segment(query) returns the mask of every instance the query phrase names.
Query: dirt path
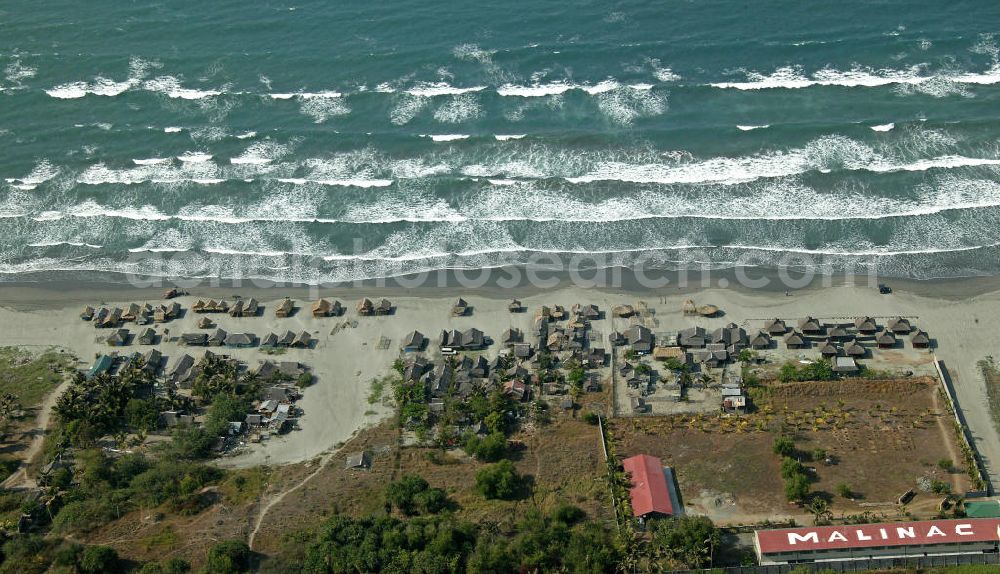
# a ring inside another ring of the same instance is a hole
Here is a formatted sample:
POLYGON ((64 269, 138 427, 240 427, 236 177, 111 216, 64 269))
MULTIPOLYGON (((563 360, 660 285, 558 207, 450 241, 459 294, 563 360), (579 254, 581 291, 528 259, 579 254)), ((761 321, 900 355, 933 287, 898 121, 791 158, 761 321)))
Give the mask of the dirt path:
POLYGON ((295 485, 280 492, 274 494, 268 498, 267 502, 262 505, 254 522, 254 526, 248 538, 247 544, 253 551, 255 538, 259 532, 261 527, 268 512, 288 495, 300 489, 324 470, 333 459, 353 442, 358 435, 356 435, 337 448, 328 452, 322 456, 316 469, 295 485))
POLYGON ((27 467, 36 461, 37 457, 41 452, 54 407, 59 397, 72 385, 70 379, 61 383, 42 402, 35 420, 35 425, 29 432, 35 434, 24 454, 24 458, 18 470, 0 484, 0 488, 10 489, 21 488, 33 488, 37 486, 35 480, 28 477, 27 472, 27 467))
MULTIPOLYGON (((936 416, 938 426, 941 432, 943 440, 947 448, 950 459, 956 467, 964 462, 962 455, 956 451, 952 426, 946 422, 946 416, 936 416)), ((932 405, 935 411, 943 413, 948 413, 951 409, 943 408, 940 402, 940 397, 936 387, 931 394, 932 398, 932 405)), ((954 473, 949 473, 951 484, 952 492, 962 492, 959 477, 954 473)))

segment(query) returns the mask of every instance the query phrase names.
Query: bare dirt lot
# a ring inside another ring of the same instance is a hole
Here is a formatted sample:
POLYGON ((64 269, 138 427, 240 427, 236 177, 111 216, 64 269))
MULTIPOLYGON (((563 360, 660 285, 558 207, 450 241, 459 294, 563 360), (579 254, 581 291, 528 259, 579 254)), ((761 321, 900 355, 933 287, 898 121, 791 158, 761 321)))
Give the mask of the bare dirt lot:
POLYGON ((708 515, 721 524, 793 517, 800 521, 806 512, 785 500, 779 457, 772 452, 774 438, 784 433, 794 439, 797 455, 806 467, 815 469, 810 490, 828 500, 835 516, 872 512, 894 517, 899 511, 894 501, 912 487, 918 494, 905 510, 918 516, 933 515, 942 496, 921 490, 935 479, 949 484, 952 492, 963 492, 970 486, 956 442, 952 420, 934 380, 925 377, 887 381, 851 380, 829 382, 773 383, 753 391, 758 411, 747 416, 727 418, 717 415, 684 415, 611 421, 617 452, 625 456, 642 453, 658 456, 675 471, 687 512, 708 515), (813 450, 823 448, 834 464, 809 460, 813 450), (854 494, 853 501, 838 494, 838 485, 847 485, 854 494), (943 471, 938 462, 947 458, 957 467, 943 471))

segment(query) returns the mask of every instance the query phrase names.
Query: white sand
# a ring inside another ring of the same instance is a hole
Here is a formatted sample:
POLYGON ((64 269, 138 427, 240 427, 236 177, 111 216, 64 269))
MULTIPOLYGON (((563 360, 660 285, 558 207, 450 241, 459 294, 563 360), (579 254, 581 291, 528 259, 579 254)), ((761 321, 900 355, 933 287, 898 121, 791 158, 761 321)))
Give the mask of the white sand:
MULTIPOLYGON (((734 321, 755 329, 761 320, 775 316, 791 320, 808 315, 823 318, 868 315, 879 317, 902 315, 918 318, 913 322, 937 340, 936 354, 945 362, 956 386, 959 403, 975 437, 978 448, 994 481, 1000 477, 1000 437, 993 426, 983 381, 975 362, 1000 350, 995 344, 995 326, 1000 324, 1000 293, 992 292, 959 301, 932 298, 900 292, 885 297, 870 288, 844 286, 796 292, 792 297, 781 293, 708 290, 689 296, 670 289, 638 295, 567 287, 521 299, 529 312, 510 315, 505 307, 512 293, 492 289, 481 296, 465 295, 474 310, 471 316, 454 318, 448 313, 454 298, 390 297, 398 311, 391 317, 356 317, 353 300, 342 300, 348 310, 344 317, 313 319, 309 314, 309 301, 298 301, 299 313, 288 319, 273 318, 274 302, 266 303, 264 317, 232 319, 226 315, 211 316, 227 332, 252 332, 261 337, 270 331, 307 329, 320 340, 314 350, 290 350, 274 360, 296 360, 313 367, 318 382, 304 392, 300 429, 251 448, 251 452, 224 460, 226 465, 279 464, 308 460, 335 447, 365 425, 374 424, 390 414, 384 406, 367 404, 371 380, 389 373, 403 337, 415 327, 434 342, 441 329, 477 327, 496 340, 508 326, 520 327, 529 337, 533 311, 540 305, 594 303, 606 311, 616 304, 644 300, 656 313, 656 330, 675 330, 695 325, 713 328, 734 321), (707 319, 685 317, 679 312, 682 301, 690 296, 698 302, 717 304, 726 313, 722 317, 707 319), (329 335, 335 324, 357 320, 358 326, 329 335), (375 349, 382 336, 390 339, 388 350, 375 349)), ((78 318, 79 309, 75 308, 22 311, 0 308, 0 345, 65 347, 89 364, 96 353, 113 350, 98 339, 109 334, 78 318)), ((198 316, 189 312, 182 319, 156 327, 172 334, 193 331, 198 316)), ((267 356, 255 348, 222 350, 253 365, 267 356)), ((158 346, 171 361, 184 352, 199 356, 201 349, 184 349, 168 342, 158 346)), ((604 339, 613 328, 611 319, 595 322, 594 329, 604 339)), ((119 352, 145 351, 148 347, 132 344, 119 352)), ((186 309, 195 299, 187 296, 179 300, 186 309)), ((493 356, 499 349, 495 344, 486 354, 493 356)), ((428 353, 436 356, 433 342, 428 353)))

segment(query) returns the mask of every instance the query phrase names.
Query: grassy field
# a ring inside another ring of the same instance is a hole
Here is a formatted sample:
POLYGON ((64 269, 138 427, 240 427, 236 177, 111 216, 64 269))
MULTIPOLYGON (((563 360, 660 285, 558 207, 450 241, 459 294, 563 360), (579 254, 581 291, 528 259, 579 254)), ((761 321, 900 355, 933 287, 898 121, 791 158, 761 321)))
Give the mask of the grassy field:
POLYGON ((908 379, 893 381, 849 381, 772 384, 754 391, 757 412, 743 417, 723 417, 715 414, 614 420, 611 427, 620 456, 644 453, 656 455, 675 470, 684 504, 723 523, 746 523, 771 515, 801 515, 804 511, 786 501, 780 471, 780 458, 771 451, 775 436, 788 435, 795 441, 796 455, 810 470, 811 491, 829 501, 834 514, 896 513, 894 501, 910 487, 919 492, 907 510, 917 515, 933 515, 942 496, 920 491, 918 482, 944 481, 957 493, 969 488, 947 411, 941 405, 933 379, 908 379), (810 454, 818 448, 826 452, 833 462, 811 461, 810 454), (853 500, 837 494, 839 485, 849 486, 853 500), (939 460, 952 460, 957 468, 941 469, 939 460))
POLYGON ((482 524, 494 524, 501 529, 516 522, 530 509, 549 510, 562 503, 570 503, 580 507, 593 519, 610 522, 614 519, 607 493, 604 464, 601 457, 597 427, 565 413, 554 414, 550 424, 513 435, 511 439, 511 457, 519 473, 527 478, 530 491, 525 497, 512 501, 486 500, 475 491, 475 473, 484 466, 459 450, 443 451, 435 448, 399 447, 397 430, 388 424, 362 432, 315 478, 270 510, 255 543, 255 548, 267 554, 280 556, 300 550, 293 533, 306 528, 312 528, 337 512, 356 516, 385 513, 383 493, 387 484, 407 474, 417 474, 425 478, 431 486, 445 489, 459 518, 482 524), (349 470, 344 468, 346 455, 363 449, 372 455, 372 467, 367 470, 349 470))
POLYGON ((64 372, 71 363, 71 357, 53 350, 38 354, 11 347, 0 348, 0 394, 10 393, 16 396, 24 408, 29 409, 40 404, 46 395, 50 393, 64 379, 64 372))

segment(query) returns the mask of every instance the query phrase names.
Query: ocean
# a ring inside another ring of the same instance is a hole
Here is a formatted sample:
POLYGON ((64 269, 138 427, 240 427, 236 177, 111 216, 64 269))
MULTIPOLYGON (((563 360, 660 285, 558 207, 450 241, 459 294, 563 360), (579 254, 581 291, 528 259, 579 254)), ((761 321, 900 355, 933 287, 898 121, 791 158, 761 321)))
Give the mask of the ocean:
POLYGON ((759 2, 683 1, 647 2, 282 2, 33 2, 9 0, 0 9, 0 280, 13 281, 55 273, 109 273, 334 282, 443 269, 484 268, 572 258, 582 267, 647 265, 667 269, 789 266, 922 279, 1000 274, 1000 7, 999 2, 759 2))

